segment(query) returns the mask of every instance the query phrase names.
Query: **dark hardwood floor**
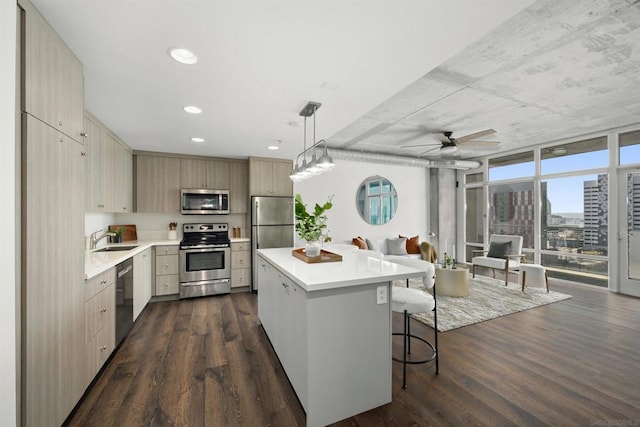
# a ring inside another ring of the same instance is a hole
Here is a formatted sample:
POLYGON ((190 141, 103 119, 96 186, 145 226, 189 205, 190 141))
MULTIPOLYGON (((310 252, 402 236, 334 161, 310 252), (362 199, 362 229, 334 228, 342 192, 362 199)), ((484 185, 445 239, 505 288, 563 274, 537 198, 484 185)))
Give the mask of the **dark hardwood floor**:
MULTIPOLYGON (((440 374, 436 376, 433 363, 408 367, 408 389, 401 389, 401 365, 393 362, 393 402, 336 424, 340 426, 508 425, 619 426, 640 425, 640 299, 618 295, 598 288, 552 282, 551 289, 573 295, 572 299, 439 334, 440 374)), ((256 295, 247 293, 149 304, 126 339, 105 367, 68 421, 70 426, 296 426, 305 424, 305 415, 256 317, 256 295)), ((412 322, 413 331, 432 338, 433 330, 417 322, 412 322)), ((394 328, 401 329, 401 317, 394 314, 394 328)), ((400 343, 393 346, 399 357, 400 343)))

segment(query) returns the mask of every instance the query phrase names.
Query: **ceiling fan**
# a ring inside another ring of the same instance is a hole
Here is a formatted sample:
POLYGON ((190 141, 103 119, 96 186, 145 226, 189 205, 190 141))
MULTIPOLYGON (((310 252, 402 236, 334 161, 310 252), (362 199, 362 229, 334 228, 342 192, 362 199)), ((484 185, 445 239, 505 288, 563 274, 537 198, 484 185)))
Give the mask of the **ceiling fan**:
POLYGON ((435 150, 439 150, 441 154, 449 155, 457 152, 460 145, 464 145, 464 147, 491 147, 499 144, 499 141, 481 141, 475 139, 496 133, 496 131, 492 129, 488 129, 483 131, 473 133, 457 138, 452 137, 453 133, 454 132, 448 131, 433 133, 434 138, 440 141, 421 144, 407 145, 400 146, 402 148, 425 147, 433 146, 433 148, 428 149, 419 154, 422 155, 435 150))

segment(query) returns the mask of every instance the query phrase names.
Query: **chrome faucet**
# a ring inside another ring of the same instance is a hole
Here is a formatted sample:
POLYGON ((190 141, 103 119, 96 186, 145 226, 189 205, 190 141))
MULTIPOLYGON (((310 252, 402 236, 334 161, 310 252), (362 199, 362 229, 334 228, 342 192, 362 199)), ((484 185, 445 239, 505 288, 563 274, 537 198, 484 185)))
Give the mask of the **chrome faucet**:
POLYGON ((114 236, 117 235, 113 232, 106 232, 98 237, 96 237, 98 233, 102 232, 102 230, 98 230, 90 235, 90 250, 92 250, 96 248, 98 242, 106 237, 110 236, 114 236))

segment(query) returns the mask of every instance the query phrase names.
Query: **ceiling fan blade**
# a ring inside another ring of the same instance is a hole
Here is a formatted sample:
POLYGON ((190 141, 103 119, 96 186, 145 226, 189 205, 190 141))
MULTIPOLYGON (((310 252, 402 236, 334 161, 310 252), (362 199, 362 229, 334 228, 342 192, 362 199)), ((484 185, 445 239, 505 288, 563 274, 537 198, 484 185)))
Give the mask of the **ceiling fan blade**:
POLYGON ((400 148, 405 148, 422 147, 433 146, 437 147, 441 145, 440 143, 436 142, 432 143, 428 143, 409 145, 401 145, 400 148))
POLYGON ((418 156, 421 156, 432 151, 439 150, 439 147, 436 147, 429 149, 419 153, 418 156))
POLYGON ((496 131, 492 129, 488 129, 486 130, 466 135, 458 138, 456 136, 455 140, 459 143, 468 141, 488 135, 495 133, 496 133, 496 131))
POLYGON ((492 147, 500 143, 499 141, 469 141, 460 143, 460 141, 456 141, 458 142, 465 147, 474 147, 472 146, 481 147, 492 147))

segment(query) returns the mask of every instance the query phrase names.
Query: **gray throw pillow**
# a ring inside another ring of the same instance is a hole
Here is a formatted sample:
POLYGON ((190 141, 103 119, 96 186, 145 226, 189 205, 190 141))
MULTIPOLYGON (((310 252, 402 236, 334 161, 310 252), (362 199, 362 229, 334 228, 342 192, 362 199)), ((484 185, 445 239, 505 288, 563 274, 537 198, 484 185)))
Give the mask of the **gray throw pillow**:
POLYGON ((374 242, 369 239, 365 239, 367 245, 369 249, 369 250, 380 251, 380 249, 374 242))
POLYGON ((406 255, 407 253, 406 246, 406 242, 407 238, 393 238, 391 239, 387 239, 387 247, 389 255, 406 255))
POLYGON ((492 242, 490 245, 489 251, 486 257, 495 258, 505 258, 506 255, 511 254, 511 241, 503 242, 504 243, 492 242))

